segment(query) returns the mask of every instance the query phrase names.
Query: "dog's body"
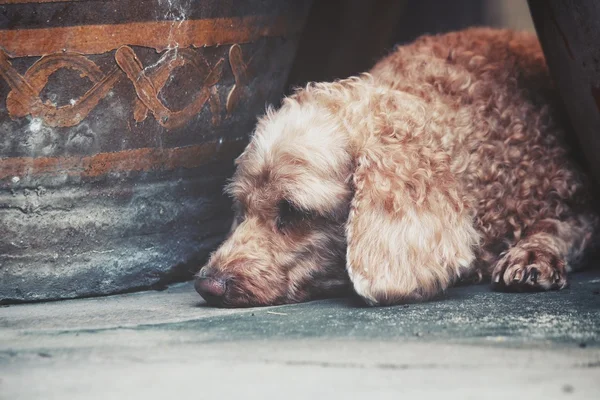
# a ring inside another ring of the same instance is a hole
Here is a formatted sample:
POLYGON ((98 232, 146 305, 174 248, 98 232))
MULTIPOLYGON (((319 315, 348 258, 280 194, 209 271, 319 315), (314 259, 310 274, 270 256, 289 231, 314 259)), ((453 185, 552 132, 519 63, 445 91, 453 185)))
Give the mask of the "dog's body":
POLYGON ((286 100, 277 112, 270 111, 259 123, 252 141, 237 161, 238 169, 228 189, 238 209, 231 235, 213 255, 198 277, 196 288, 210 303, 227 306, 278 304, 337 294, 351 285, 369 304, 389 304, 430 299, 459 279, 479 275, 506 289, 557 289, 566 286, 568 270, 589 246, 597 224, 583 178, 567 157, 561 113, 538 41, 532 34, 484 29, 473 29, 444 35, 423 37, 411 45, 399 47, 366 75, 333 83, 311 84, 286 100))

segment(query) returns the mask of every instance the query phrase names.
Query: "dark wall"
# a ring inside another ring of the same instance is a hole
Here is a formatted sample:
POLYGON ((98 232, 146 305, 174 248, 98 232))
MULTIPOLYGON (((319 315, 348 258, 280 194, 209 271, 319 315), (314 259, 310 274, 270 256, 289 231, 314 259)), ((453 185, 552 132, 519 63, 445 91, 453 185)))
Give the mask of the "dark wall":
POLYGON ((308 81, 321 81, 347 77, 370 69, 378 59, 391 50, 395 44, 408 42, 425 33, 436 33, 455 30, 474 25, 481 25, 484 20, 484 2, 479 0, 316 0, 313 5, 302 37, 294 65, 289 78, 289 87, 302 85, 308 81))

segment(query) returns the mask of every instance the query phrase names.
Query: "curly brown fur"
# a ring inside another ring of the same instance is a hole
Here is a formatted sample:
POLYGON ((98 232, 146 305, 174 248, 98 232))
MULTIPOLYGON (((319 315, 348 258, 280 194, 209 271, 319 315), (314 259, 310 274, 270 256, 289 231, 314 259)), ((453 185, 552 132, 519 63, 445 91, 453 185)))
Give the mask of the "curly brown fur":
POLYGON ((350 285, 368 304, 389 304, 430 299, 461 278, 476 275, 492 279, 497 286, 510 290, 563 288, 566 284, 566 272, 588 246, 597 225, 582 176, 567 157, 561 111, 536 38, 532 34, 490 29, 471 29, 455 33, 422 37, 411 45, 399 47, 367 74, 338 82, 311 84, 287 98, 277 112, 269 110, 257 127, 250 144, 237 161, 237 171, 228 189, 238 207, 231 235, 213 255, 199 275, 199 280, 218 280, 227 289, 211 297, 210 284, 196 287, 216 305, 235 306, 278 304, 343 293, 350 285))

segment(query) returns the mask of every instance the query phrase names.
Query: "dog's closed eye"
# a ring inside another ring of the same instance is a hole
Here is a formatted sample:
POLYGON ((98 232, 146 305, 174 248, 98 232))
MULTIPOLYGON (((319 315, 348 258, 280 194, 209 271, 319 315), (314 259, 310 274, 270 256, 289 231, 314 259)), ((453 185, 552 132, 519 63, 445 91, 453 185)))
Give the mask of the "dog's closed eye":
POLYGON ((304 210, 296 206, 287 200, 282 200, 279 204, 279 213, 277 219, 277 228, 281 231, 294 226, 302 222, 310 220, 314 218, 314 214, 310 211, 304 210))

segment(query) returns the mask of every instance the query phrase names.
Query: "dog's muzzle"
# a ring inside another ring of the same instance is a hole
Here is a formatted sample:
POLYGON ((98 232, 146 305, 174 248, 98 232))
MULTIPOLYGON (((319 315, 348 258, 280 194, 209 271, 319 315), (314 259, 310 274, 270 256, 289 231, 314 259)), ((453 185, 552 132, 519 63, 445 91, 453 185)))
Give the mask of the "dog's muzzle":
POLYGON ((221 304, 227 290, 227 284, 225 280, 206 276, 196 277, 195 288, 197 292, 201 295, 208 304, 213 305, 217 305, 221 304))

